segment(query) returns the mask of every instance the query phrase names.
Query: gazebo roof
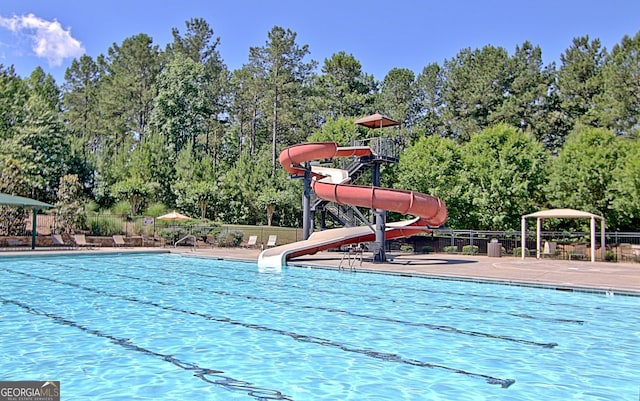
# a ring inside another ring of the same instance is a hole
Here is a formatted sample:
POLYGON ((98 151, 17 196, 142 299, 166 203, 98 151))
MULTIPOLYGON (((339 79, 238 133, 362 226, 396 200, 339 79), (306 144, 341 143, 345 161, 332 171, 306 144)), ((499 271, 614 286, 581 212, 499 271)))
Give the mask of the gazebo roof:
POLYGON ((593 214, 588 212, 564 208, 566 209, 552 209, 539 211, 534 213, 523 216, 523 217, 528 218, 532 217, 535 218, 590 218, 594 217, 596 218, 603 219, 603 217, 598 215, 593 214))
POLYGON ((392 126, 397 126, 401 123, 388 117, 380 114, 375 112, 375 114, 361 118, 355 121, 355 124, 363 126, 370 128, 382 128, 392 126))

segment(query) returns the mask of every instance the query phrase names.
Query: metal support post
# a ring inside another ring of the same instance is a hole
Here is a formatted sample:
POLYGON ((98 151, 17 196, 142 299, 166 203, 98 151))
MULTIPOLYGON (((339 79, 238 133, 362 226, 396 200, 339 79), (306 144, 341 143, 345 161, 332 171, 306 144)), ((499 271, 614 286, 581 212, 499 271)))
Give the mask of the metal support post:
POLYGON ((302 201, 303 205, 303 240, 307 240, 309 237, 311 232, 311 228, 312 218, 310 210, 311 181, 310 164, 311 163, 307 162, 305 163, 304 186, 303 197, 302 201))

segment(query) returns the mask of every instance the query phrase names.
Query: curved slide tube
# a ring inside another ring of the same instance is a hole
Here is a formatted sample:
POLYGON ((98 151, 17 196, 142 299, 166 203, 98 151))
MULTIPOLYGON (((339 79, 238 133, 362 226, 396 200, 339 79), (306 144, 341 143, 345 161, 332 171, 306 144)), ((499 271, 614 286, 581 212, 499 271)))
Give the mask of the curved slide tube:
MULTIPOLYGON (((387 239, 409 237, 444 224, 448 216, 447 209, 443 201, 433 196, 411 191, 348 184, 345 172, 337 169, 319 168, 312 168, 312 188, 319 198, 336 203, 391 211, 418 216, 411 220, 387 224, 385 234, 387 239)), ((259 255, 258 263, 260 270, 280 270, 288 259, 349 244, 375 241, 375 233, 367 226, 327 230, 312 233, 307 240, 297 242, 265 250, 259 255)), ((282 151, 279 158, 280 163, 291 175, 304 176, 305 171, 302 166, 306 161, 331 159, 337 157, 361 157, 373 155, 370 147, 339 147, 335 142, 320 142, 295 145, 282 151)))

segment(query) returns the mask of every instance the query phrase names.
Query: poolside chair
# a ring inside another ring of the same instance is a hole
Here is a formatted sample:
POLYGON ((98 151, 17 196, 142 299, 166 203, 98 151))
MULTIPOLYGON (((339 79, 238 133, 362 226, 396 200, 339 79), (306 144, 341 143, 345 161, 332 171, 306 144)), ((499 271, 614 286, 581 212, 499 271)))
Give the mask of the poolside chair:
POLYGON ((247 248, 251 248, 256 246, 257 242, 257 235, 251 235, 253 236, 249 236, 249 238, 245 246, 247 248))
POLYGON ((622 242, 619 246, 621 254, 621 259, 622 261, 629 260, 634 260, 634 254, 633 249, 631 244, 623 243, 622 242))
POLYGON ((77 234, 73 236, 74 242, 78 247, 91 248, 95 247, 99 247, 102 245, 98 243, 90 243, 86 241, 86 238, 84 234, 77 234))
POLYGON ((275 247, 276 245, 277 235, 270 235, 268 239, 267 245, 265 246, 270 247, 275 247))
POLYGON ((574 245, 574 250, 569 252, 569 260, 574 259, 585 259, 587 255, 586 250, 587 252, 587 248, 586 244, 578 244, 574 245))
POLYGON ((119 247, 126 246, 125 240, 123 235, 113 235, 112 237, 114 245, 114 247, 119 247))
POLYGON ((22 247, 30 245, 26 242, 22 241, 18 239, 7 239, 6 241, 8 246, 11 247, 22 247))
POLYGON ((554 242, 545 241, 543 250, 542 255, 543 259, 545 257, 543 256, 555 257, 556 255, 556 250, 557 244, 558 243, 554 242))
POLYGON ((73 248, 73 245, 68 243, 64 241, 62 235, 58 234, 51 234, 51 236, 52 244, 57 247, 66 247, 73 248))

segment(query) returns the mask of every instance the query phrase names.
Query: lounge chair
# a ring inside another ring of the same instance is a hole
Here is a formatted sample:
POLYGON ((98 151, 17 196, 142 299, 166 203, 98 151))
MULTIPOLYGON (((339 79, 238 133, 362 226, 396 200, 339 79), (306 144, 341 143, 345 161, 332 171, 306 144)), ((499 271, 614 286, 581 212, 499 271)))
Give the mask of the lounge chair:
POLYGON ((619 245, 621 256, 621 261, 637 261, 640 256, 640 248, 636 245, 625 243, 619 245))
POLYGON ((208 234, 206 237, 205 242, 207 245, 216 246, 217 244, 216 236, 214 235, 208 234))
POLYGON ((556 250, 557 244, 558 243, 554 242, 545 241, 543 250, 542 255, 543 259, 545 257, 543 256, 555 257, 556 255, 556 250))
POLYGON ((18 239, 7 239, 7 245, 10 247, 22 247, 30 245, 28 243, 18 239))
POLYGON ((277 235, 270 235, 268 239, 267 245, 265 246, 270 247, 275 247, 276 245, 277 235))
POLYGON ((112 237, 114 245, 114 247, 119 247, 126 246, 125 240, 123 235, 113 235, 112 237))
POLYGON ((77 234, 73 236, 74 242, 78 247, 83 247, 88 248, 99 247, 102 245, 98 243, 90 243, 86 241, 86 238, 84 234, 77 234))
POLYGON ((73 245, 68 243, 64 241, 62 235, 58 234, 51 234, 51 236, 52 244, 57 247, 66 247, 73 248, 73 245))
POLYGON ((574 250, 569 252, 569 260, 578 258, 581 259, 585 259, 587 256, 586 252, 587 248, 586 244, 578 244, 574 245, 574 250))
POLYGON ((251 235, 253 236, 249 236, 249 238, 246 244, 245 245, 246 248, 251 248, 256 246, 257 242, 257 235, 251 235))

